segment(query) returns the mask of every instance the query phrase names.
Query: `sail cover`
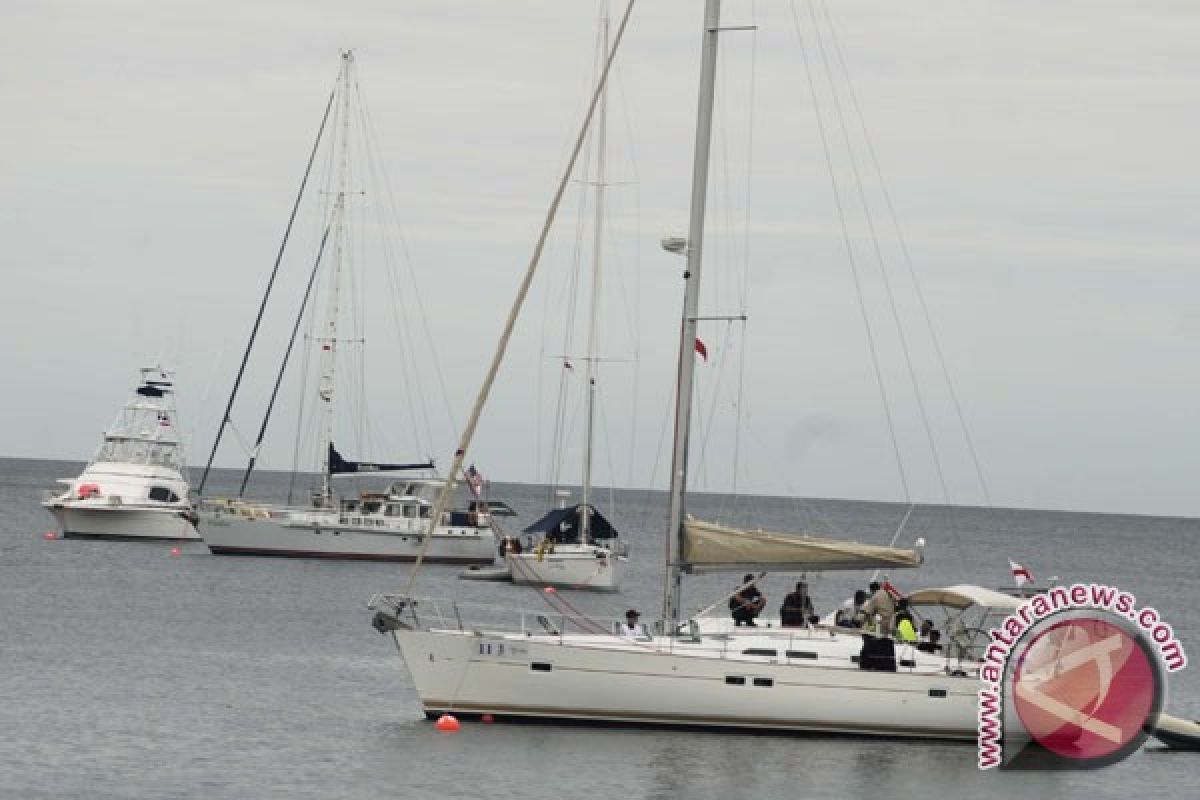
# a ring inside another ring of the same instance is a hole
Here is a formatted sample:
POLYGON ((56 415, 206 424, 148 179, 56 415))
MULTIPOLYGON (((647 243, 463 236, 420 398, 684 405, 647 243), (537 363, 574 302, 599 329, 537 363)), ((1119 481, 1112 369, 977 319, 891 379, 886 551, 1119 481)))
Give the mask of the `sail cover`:
POLYGON ((435 466, 432 461, 422 463, 404 464, 388 464, 369 462, 348 461, 342 457, 331 442, 328 453, 329 473, 332 475, 352 473, 364 473, 411 470, 431 469, 435 466))
POLYGON ((922 561, 921 552, 914 550, 808 536, 802 534, 741 530, 689 518, 684 525, 682 569, 692 572, 736 571, 747 570, 802 571, 845 570, 918 567, 922 561))
MULTIPOLYGON (((580 504, 570 507, 552 510, 523 530, 527 533, 543 533, 553 541, 563 543, 579 541, 581 510, 586 506, 580 504)), ((589 534, 592 539, 599 540, 616 538, 618 534, 609 521, 605 518, 593 507, 587 506, 591 511, 589 534)))

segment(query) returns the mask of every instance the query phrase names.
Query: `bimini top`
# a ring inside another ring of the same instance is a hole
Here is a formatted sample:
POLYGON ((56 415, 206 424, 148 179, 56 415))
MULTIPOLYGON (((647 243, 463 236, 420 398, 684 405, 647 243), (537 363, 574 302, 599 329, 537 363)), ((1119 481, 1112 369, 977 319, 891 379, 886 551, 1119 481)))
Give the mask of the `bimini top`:
POLYGON ((907 595, 910 605, 938 605, 961 609, 976 606, 988 608, 1017 608, 1023 603, 1023 599, 985 588, 973 585, 958 585, 950 587, 922 589, 907 595))
POLYGON ((581 517, 584 508, 590 509, 591 515, 589 534, 592 539, 612 539, 618 536, 616 529, 593 506, 580 504, 550 511, 541 518, 523 530, 527 533, 543 533, 553 541, 561 543, 580 541, 581 517))
POLYGON ((923 560, 920 550, 898 548, 795 534, 736 529, 689 518, 684 525, 683 552, 684 570, 695 572, 752 570, 807 571, 873 569, 919 567, 923 560))

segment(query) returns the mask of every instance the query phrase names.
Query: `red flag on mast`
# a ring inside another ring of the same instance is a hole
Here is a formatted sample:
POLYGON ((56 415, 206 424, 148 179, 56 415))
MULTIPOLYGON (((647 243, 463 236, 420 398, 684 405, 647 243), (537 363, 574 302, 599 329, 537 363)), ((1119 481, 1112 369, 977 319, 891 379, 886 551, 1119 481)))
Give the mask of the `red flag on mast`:
POLYGON ((707 362, 708 354, 706 345, 697 337, 695 340, 695 350, 697 354, 701 356, 704 361, 707 362))

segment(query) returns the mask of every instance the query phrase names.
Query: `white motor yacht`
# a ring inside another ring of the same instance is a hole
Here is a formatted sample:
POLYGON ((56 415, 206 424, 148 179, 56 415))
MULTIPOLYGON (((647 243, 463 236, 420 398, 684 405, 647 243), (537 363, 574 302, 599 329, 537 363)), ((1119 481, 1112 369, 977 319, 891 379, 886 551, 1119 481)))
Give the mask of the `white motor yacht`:
POLYGON ((141 380, 112 426, 106 432, 100 449, 78 478, 61 480, 66 490, 48 494, 41 504, 55 516, 64 537, 127 539, 196 540, 195 515, 189 500, 184 450, 178 434, 172 373, 157 366, 140 369, 141 380))

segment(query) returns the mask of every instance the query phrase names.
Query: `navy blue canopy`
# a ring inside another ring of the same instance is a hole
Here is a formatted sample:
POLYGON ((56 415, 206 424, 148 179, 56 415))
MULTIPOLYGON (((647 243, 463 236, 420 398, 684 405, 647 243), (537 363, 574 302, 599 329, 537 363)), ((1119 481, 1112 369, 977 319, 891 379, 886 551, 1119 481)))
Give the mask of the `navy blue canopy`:
POLYGON ((589 531, 591 539, 611 539, 617 537, 618 533, 609 522, 592 506, 580 504, 574 506, 552 510, 523 530, 527 533, 543 533, 553 541, 563 543, 580 541, 581 516, 584 508, 589 508, 591 512, 589 531))

